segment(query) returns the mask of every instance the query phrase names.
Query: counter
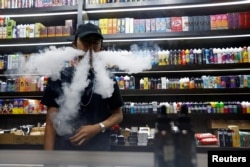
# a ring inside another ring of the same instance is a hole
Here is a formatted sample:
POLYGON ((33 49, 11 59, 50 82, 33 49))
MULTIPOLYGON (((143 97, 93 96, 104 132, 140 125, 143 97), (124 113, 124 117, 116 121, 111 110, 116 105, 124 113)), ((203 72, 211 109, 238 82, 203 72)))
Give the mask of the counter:
MULTIPOLYGON (((33 150, 0 150, 0 167, 153 167, 154 160, 152 152, 117 152, 113 151, 109 152, 101 152, 69 151, 55 151, 33 150)), ((207 167, 207 154, 197 154, 198 167, 207 167)))

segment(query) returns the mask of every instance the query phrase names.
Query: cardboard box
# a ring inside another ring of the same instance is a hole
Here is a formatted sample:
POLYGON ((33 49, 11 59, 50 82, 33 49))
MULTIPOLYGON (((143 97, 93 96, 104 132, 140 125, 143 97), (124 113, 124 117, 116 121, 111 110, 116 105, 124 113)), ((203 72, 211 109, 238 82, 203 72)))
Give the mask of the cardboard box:
POLYGON ((60 37, 62 36, 62 26, 56 26, 55 29, 55 36, 60 37))
POLYGON ((211 120, 210 128, 212 129, 227 128, 228 128, 228 125, 235 125, 240 127, 238 128, 244 130, 249 130, 250 128, 250 121, 248 120, 211 120))
POLYGON ((0 134, 0 144, 13 144, 14 142, 14 134, 10 133, 3 133, 5 134, 0 134))
POLYGON ((24 136, 26 135, 14 135, 13 139, 13 143, 16 144, 43 144, 44 142, 44 135, 40 135, 34 136, 28 135, 24 136))
POLYGON ((56 35, 56 27, 54 26, 49 26, 48 28, 47 26, 48 37, 55 37, 56 35))
POLYGON ((47 31, 47 27, 45 27, 41 29, 40 32, 40 37, 48 37, 47 31))

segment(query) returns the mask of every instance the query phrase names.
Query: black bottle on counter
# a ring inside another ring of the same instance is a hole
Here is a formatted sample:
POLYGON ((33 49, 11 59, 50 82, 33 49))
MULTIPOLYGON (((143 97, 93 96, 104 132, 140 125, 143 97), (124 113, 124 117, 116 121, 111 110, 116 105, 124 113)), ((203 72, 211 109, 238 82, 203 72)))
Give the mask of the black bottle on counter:
POLYGON ((176 153, 175 162, 175 167, 197 167, 196 147, 196 143, 194 133, 192 130, 191 124, 191 120, 189 116, 188 115, 188 109, 187 105, 183 104, 181 107, 178 118, 177 117, 176 124, 177 128, 176 132, 175 148, 176 153))
POLYGON ((156 121, 155 128, 156 129, 154 143, 154 167, 175 167, 175 150, 174 141, 175 137, 171 127, 171 123, 172 121, 166 113, 166 107, 167 106, 163 105, 160 107, 160 111, 156 121))

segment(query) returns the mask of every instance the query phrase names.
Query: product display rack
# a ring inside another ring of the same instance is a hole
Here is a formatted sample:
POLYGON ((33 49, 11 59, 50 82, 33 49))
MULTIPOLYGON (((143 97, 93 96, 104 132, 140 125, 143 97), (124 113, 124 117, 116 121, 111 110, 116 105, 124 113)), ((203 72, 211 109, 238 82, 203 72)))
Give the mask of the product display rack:
MULTIPOLYGON (((209 31, 187 32, 146 33, 128 34, 116 34, 104 35, 104 47, 115 46, 118 48, 124 48, 128 49, 134 43, 138 44, 149 41, 157 44, 161 47, 167 49, 214 47, 225 47, 250 46, 249 38, 250 34, 250 29, 238 29, 236 30, 217 30, 209 31), (218 38, 215 36, 223 36, 223 38, 218 38), (192 39, 193 37, 198 39, 192 39)), ((211 3, 215 1, 199 0, 194 0, 187 2, 183 0, 166 2, 162 0, 153 2, 155 1, 142 2, 139 4, 116 4, 92 5, 84 4, 83 11, 83 19, 98 19, 102 17, 110 18, 114 16, 120 18, 124 17, 145 18, 164 16, 165 17, 170 16, 203 15, 232 12, 243 12, 249 10, 250 4, 232 5, 223 7, 217 6, 211 7, 171 9, 165 8, 152 10, 148 7, 165 7, 211 3)), ((137 86, 137 90, 122 90, 121 92, 125 101, 143 102, 158 101, 194 101, 199 101, 216 100, 249 101, 247 97, 250 93, 249 88, 221 89, 206 89, 172 90, 139 90, 137 86)), ((249 74, 249 63, 243 63, 241 64, 213 64, 189 65, 154 66, 151 70, 136 74, 135 75, 137 82, 141 77, 148 76, 167 76, 171 77, 186 76, 214 75, 239 74, 249 74)), ((207 125, 208 121, 212 119, 218 119, 249 120, 249 115, 235 114, 191 114, 192 122, 198 130, 204 132, 208 130, 207 125)), ((153 127, 156 115, 146 114, 125 114, 123 123, 120 125, 127 126, 144 126, 147 124, 153 127)), ((1 44, 29 43, 37 43, 38 45, 32 48, 38 49, 40 40, 47 42, 53 42, 68 41, 69 38, 65 37, 52 39, 18 39, 13 43, 11 41, 0 40, 0 48, 1 44)), ((42 92, 9 92, 2 95, 6 97, 35 96, 38 98, 42 96, 42 92)), ((127 74, 122 72, 116 72, 117 76, 127 74)), ((216 3, 229 2, 237 2, 235 1, 216 1, 216 3)), ((69 11, 75 11, 76 7, 69 7, 69 11)), ((61 7, 56 7, 54 11, 59 12, 61 7)), ((10 52, 7 48, 3 47, 3 51, 10 52)), ((52 7, 48 12, 54 12, 52 7)), ((46 17, 41 17, 41 20, 46 20, 46 17)), ((46 115, 41 115, 43 121, 46 115)), ((11 13, 12 9, 8 9, 7 12, 11 13)), ((21 9, 25 14, 26 9, 21 9)), ((136 146, 131 150, 136 150, 136 146)), ((121 149, 116 147, 114 150, 121 149)), ((55 19, 60 16, 54 16, 55 19)), ((176 115, 170 115, 175 118, 176 115)), ((207 149, 204 146, 202 150, 207 149)), ((26 10, 32 11, 31 8, 26 10)), ((43 9, 38 9, 44 12, 43 9)), ((140 149, 146 149, 141 147, 140 149)))
MULTIPOLYGON (((125 72, 115 72, 117 76, 133 75, 135 78, 136 90, 121 90, 124 101, 133 102, 150 102, 154 101, 161 102, 182 102, 219 101, 249 101, 248 95, 250 94, 249 88, 203 89, 179 89, 139 90, 139 80, 144 77, 160 77, 164 76, 168 78, 193 77, 200 77, 203 75, 249 75, 249 63, 242 63, 238 64, 220 64, 178 65, 155 66, 150 70, 135 74, 128 74, 125 72)), ((136 19, 143 19, 160 17, 183 16, 193 16, 221 14, 235 12, 244 12, 249 11, 250 3, 234 5, 219 6, 220 3, 236 3, 240 1, 214 1, 204 0, 190 1, 181 0, 177 1, 146 1, 135 3, 132 2, 128 3, 86 4, 83 13, 83 20, 97 20, 101 18, 121 18, 130 17, 136 19), (191 8, 186 7, 193 4, 195 7, 191 8), (208 4, 202 7, 197 7, 204 4, 208 4), (212 5, 210 3, 217 3, 212 5)), ((195 31, 179 32, 168 32, 130 33, 104 34, 104 47, 111 49, 124 49, 128 50, 133 43, 140 46, 146 43, 149 45, 156 44, 161 48, 170 50, 192 48, 214 48, 237 47, 250 46, 249 38, 250 34, 249 29, 223 29, 218 30, 195 31)), ((249 120, 249 114, 209 114, 202 113, 198 114, 190 114, 195 132, 211 132, 209 125, 211 120, 249 120)), ((157 116, 154 114, 124 114, 124 120, 121 125, 125 127, 136 126, 147 126, 153 127, 157 116)), ((196 151, 203 152, 210 150, 229 150, 234 148, 221 148, 217 146, 198 146, 196 151)), ((114 145, 113 150, 136 150, 137 146, 120 146, 114 145)), ((176 118, 176 114, 171 114, 171 117, 176 118)), ((151 150, 149 145, 145 150, 151 150)), ((235 148, 235 149, 250 149, 248 148, 235 148)), ((139 149, 145 149, 139 145, 139 149)))
MULTIPOLYGON (((78 10, 78 6, 61 6, 59 7, 52 7, 32 8, 10 9, 1 9, 4 14, 0 15, 0 17, 9 17, 15 20, 17 24, 28 24, 40 22, 46 26, 52 26, 63 25, 65 24, 65 20, 70 19, 74 21, 73 30, 75 30, 77 21, 78 10)), ((35 53, 44 48, 51 45, 58 46, 70 46, 71 44, 70 37, 65 37, 58 37, 28 38, 6 39, 0 39, 0 50, 1 48, 0 54, 7 54, 15 52, 31 53, 35 53)))

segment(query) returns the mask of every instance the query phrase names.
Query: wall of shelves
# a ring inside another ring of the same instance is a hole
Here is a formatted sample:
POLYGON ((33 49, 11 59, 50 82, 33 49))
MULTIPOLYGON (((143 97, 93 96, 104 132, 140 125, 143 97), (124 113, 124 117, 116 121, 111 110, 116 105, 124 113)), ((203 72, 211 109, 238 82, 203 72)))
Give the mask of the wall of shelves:
MULTIPOLYGON (((152 1, 137 3, 111 4, 97 5, 83 4, 83 11, 79 10, 79 6, 56 7, 33 9, 4 9, 5 15, 11 15, 15 13, 26 15, 39 14, 50 14, 33 17, 13 17, 21 24, 40 21, 46 25, 54 25, 63 24, 66 19, 74 19, 77 25, 78 16, 82 16, 83 20, 90 19, 98 19, 102 17, 110 18, 114 17, 121 18, 125 17, 142 18, 180 16, 187 16, 206 15, 233 12, 242 12, 249 11, 250 7, 250 2, 244 1, 216 0, 193 0, 186 3, 185 0, 175 0, 171 1, 159 0, 152 5, 152 1), (186 8, 182 5, 194 5, 212 3, 214 2, 218 4, 224 2, 242 2, 242 4, 235 5, 213 6, 186 8)), ((213 48, 250 46, 250 29, 234 29, 232 30, 224 30, 181 32, 147 33, 127 34, 114 34, 104 35, 104 47, 108 48, 112 47, 116 48, 127 49, 133 44, 140 45, 145 42, 157 44, 160 48, 167 49, 194 48, 213 48)), ((246 88, 220 89, 212 89, 160 90, 138 90, 139 85, 136 90, 120 90, 125 101, 141 102, 162 101, 220 101, 249 101, 250 89, 246 88)), ((161 76, 176 77, 190 76, 194 77, 204 75, 233 75, 243 74, 250 75, 249 63, 242 63, 240 64, 212 64, 190 65, 183 65, 155 66, 150 70, 135 74, 137 84, 141 77, 148 76, 152 76, 157 77, 161 76)), ((27 53, 36 51, 54 43, 59 46, 70 45, 72 37, 65 37, 30 39, 0 39, 0 54, 9 53, 20 50, 27 53), (40 43, 45 43, 42 47, 40 43)), ((249 114, 191 114, 192 122, 197 132, 202 132, 211 131, 208 127, 210 120, 226 119, 231 120, 249 120, 249 114)), ((27 124, 45 121, 45 115, 0 115, 1 128, 9 128, 10 125, 17 126, 20 124, 27 124)), ((124 120, 121 125, 129 127, 134 125, 139 126, 144 126, 147 124, 154 128, 156 115, 140 114, 125 114, 124 120)), ((43 93, 41 92, 0 92, 0 98, 41 98, 43 93)), ((121 72, 115 72, 116 75, 124 75, 127 73, 121 72)))

